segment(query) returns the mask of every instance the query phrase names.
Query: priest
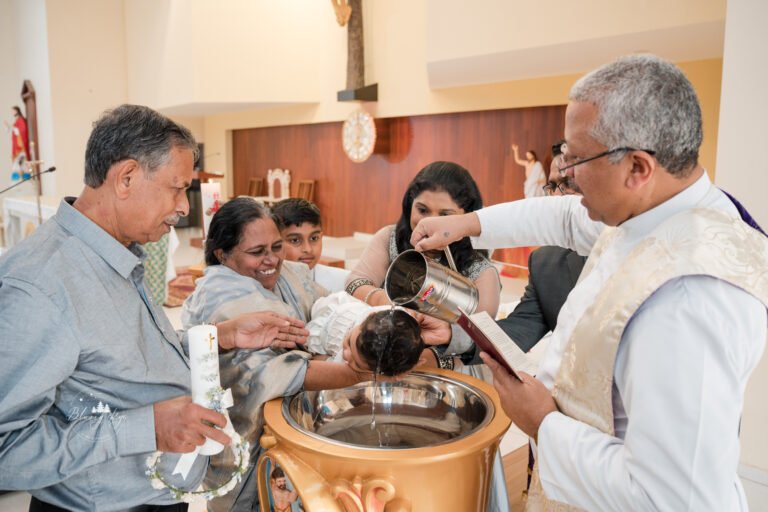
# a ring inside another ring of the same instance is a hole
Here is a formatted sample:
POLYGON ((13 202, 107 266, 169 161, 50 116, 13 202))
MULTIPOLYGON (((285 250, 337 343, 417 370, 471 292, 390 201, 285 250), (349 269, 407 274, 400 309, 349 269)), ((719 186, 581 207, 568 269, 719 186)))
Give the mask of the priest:
POLYGON ((737 472, 739 457, 739 424, 747 381, 762 355, 766 339, 766 302, 768 298, 768 240, 740 204, 712 184, 697 158, 702 138, 701 110, 693 87, 678 67, 650 54, 622 58, 584 76, 571 88, 567 110, 561 174, 573 180, 584 196, 540 198, 498 205, 463 216, 423 219, 413 232, 412 243, 419 250, 435 249, 467 235, 479 236, 476 248, 546 244, 565 246, 590 255, 579 281, 563 306, 549 347, 536 377, 525 375, 519 382, 485 354, 506 412, 536 443, 536 463, 528 503, 528 510, 748 510, 737 472))

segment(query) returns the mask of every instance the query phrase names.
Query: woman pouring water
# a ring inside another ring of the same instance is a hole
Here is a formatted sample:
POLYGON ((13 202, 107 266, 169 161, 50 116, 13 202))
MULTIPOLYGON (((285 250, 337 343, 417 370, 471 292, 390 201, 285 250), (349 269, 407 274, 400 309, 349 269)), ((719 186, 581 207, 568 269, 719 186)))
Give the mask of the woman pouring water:
MULTIPOLYGON (((422 218, 468 213, 482 208, 482 199, 477 185, 467 170, 456 163, 436 161, 423 168, 414 178, 405 192, 402 202, 402 214, 396 225, 385 226, 376 233, 348 278, 346 285, 346 292, 372 305, 390 304, 387 295, 382 288, 388 269, 393 261, 403 252, 414 248, 410 243, 411 232, 422 218)), ((501 285, 498 272, 488 259, 486 251, 478 251, 473 248, 468 237, 451 244, 449 249, 458 271, 474 283, 478 293, 478 303, 476 311, 485 311, 494 318, 499 306, 501 285)), ((500 456, 497 452, 489 496, 487 512, 503 512, 509 510, 509 506, 503 469, 500 456)), ((453 325, 449 344, 444 351, 448 354, 462 354, 473 347, 473 343, 460 327, 453 325)), ((462 372, 481 378, 485 377, 480 365, 463 367, 462 372)), ((453 369, 454 358, 449 356, 439 357, 435 354, 439 367, 453 369)), ((437 252, 430 255, 445 267, 451 266, 444 252, 437 252)))

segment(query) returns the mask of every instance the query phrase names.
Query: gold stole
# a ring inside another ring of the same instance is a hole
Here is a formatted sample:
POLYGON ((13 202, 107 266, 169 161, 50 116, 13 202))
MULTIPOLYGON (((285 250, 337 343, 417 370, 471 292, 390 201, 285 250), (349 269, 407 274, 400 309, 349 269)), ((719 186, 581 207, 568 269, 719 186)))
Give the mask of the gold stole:
MULTIPOLYGON (((620 340, 627 324, 639 307, 659 288, 670 280, 687 275, 708 275, 737 286, 768 305, 768 239, 739 219, 713 209, 695 209, 677 214, 664 222, 634 248, 618 269, 608 280, 576 325, 565 349, 555 383, 553 394, 561 413, 592 426, 610 435, 614 435, 614 422, 612 404, 612 390, 615 358, 620 340)), ((536 463, 531 483, 526 511, 574 511, 582 509, 547 499, 543 491, 536 463)), ((582 277, 591 271, 602 253, 612 242, 617 230, 608 229, 599 238, 582 273, 582 277)))

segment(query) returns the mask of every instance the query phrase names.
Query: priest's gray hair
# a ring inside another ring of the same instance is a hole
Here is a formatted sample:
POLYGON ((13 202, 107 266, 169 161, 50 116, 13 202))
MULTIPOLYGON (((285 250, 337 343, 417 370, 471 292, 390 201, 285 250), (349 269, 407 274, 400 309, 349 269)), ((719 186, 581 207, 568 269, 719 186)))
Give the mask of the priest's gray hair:
MULTIPOLYGON (((700 106, 694 89, 681 70, 674 65, 654 55, 643 54, 623 57, 584 76, 572 86, 569 96, 571 101, 591 103, 598 107, 597 119, 591 131, 591 136, 610 149, 624 147, 655 151, 655 158, 670 174, 681 177, 687 177, 696 166, 702 138, 702 123, 700 106)), ((619 161, 624 154, 620 152, 611 156, 613 162, 619 161)))
POLYGON ((177 147, 192 150, 195 159, 198 155, 198 148, 194 138, 189 130, 150 108, 144 106, 124 104, 112 110, 108 110, 95 122, 87 144, 85 158, 85 184, 95 189, 103 184, 112 165, 121 161, 131 159, 135 159, 145 171, 150 174, 169 161, 171 151, 177 147))

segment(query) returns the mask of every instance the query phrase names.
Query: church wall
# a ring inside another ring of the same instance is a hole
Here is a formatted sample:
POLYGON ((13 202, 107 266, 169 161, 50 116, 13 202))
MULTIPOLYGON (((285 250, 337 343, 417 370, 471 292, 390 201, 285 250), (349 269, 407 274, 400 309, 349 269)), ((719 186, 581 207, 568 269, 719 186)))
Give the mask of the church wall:
MULTIPOLYGON (((0 55, 4 55, 2 69, 0 76, 0 98, 4 98, 5 102, 0 107, 0 119, 12 125, 11 107, 17 105, 23 108, 22 100, 19 95, 21 88, 22 81, 18 73, 18 56, 16 11, 15 0, 0 0, 0 55)), ((2 137, 0 141, 0 180, 0 190, 11 185, 10 174, 11 150, 10 135, 3 124, 2 137)))
POLYGON ((47 0, 53 124, 55 151, 55 160, 47 163, 57 165, 56 175, 59 181, 57 191, 58 195, 78 195, 83 187, 84 160, 85 144, 92 128, 92 124, 105 109, 114 107, 127 101, 127 81, 125 59, 125 37, 123 18, 123 0, 79 0, 75 3, 47 0))
POLYGON ((354 163, 343 152, 340 141, 342 122, 235 130, 233 138, 235 194, 246 194, 249 177, 265 177, 269 168, 280 167, 291 170, 291 191, 295 196, 299 180, 311 179, 316 181, 314 199, 323 214, 324 233, 333 236, 351 236, 355 231, 374 232, 384 225, 393 223, 400 217, 403 194, 412 179, 421 168, 437 159, 456 162, 469 170, 476 182, 486 205, 523 198, 524 168, 515 163, 510 145, 514 141, 523 151, 534 149, 548 170, 552 143, 562 137, 564 121, 564 106, 551 106, 446 114, 387 118, 377 135, 390 141, 385 153, 374 153, 366 162, 354 163))
POLYGON ((201 116, 185 116, 171 115, 170 117, 176 122, 183 125, 190 130, 198 143, 204 142, 205 128, 205 119, 201 116))
MULTIPOLYGON (((195 70, 196 95, 204 101, 226 101, 315 102, 324 100, 320 95, 321 76, 327 73, 329 46, 325 43, 336 26, 328 2, 286 2, 239 0, 224 3, 205 0, 194 0, 192 4, 196 30, 211 31, 209 38, 199 37, 196 33, 195 70)), ((177 0, 187 9, 188 0, 177 0)))
MULTIPOLYGON (((562 135, 562 118, 553 126, 547 108, 523 108, 520 112, 480 109, 474 100, 483 97, 485 107, 491 104, 514 105, 514 99, 524 97, 535 103, 534 83, 563 82, 563 103, 567 102, 567 88, 577 77, 556 77, 521 85, 519 81, 494 86, 465 88, 450 91, 456 100, 453 107, 468 109, 468 113, 436 114, 384 118, 410 125, 410 144, 397 155, 373 155, 369 161, 360 164, 349 161, 341 150, 341 122, 313 123, 300 117, 304 111, 297 108, 254 112, 268 126, 234 130, 233 170, 227 173, 231 186, 231 195, 246 194, 249 177, 264 177, 270 167, 290 168, 295 184, 298 179, 316 179, 317 183, 315 200, 326 215, 325 232, 333 236, 346 236, 355 231, 373 232, 397 218, 402 192, 418 170, 430 161, 447 159, 460 163, 470 169, 478 182, 487 205, 522 198, 522 169, 511 161, 510 144, 514 141, 524 148, 529 147, 526 138, 530 137, 532 146, 543 159, 547 159, 550 143, 562 135), (347 214, 361 209, 360 201, 366 201, 375 190, 375 207, 362 216, 347 214), (459 137, 452 138, 453 131, 439 131, 448 118, 459 137), (298 117, 296 123, 282 126, 288 117, 279 115, 285 111, 298 117), (509 94, 509 90, 524 91, 529 84, 532 89, 527 94, 509 94), (495 117, 505 111, 501 122, 495 117), (525 121, 513 121, 519 114, 525 121)), ((701 100, 708 140, 717 124, 721 73, 719 60, 683 63, 688 76, 696 85, 701 100)), ((702 148, 701 159, 712 175, 715 147, 710 138, 702 148)), ((250 120, 246 114, 228 116, 248 127, 250 120)), ((206 154, 219 152, 207 141, 206 154)), ((215 170, 210 163, 215 157, 206 159, 208 170, 215 170)))
POLYGON ((126 24, 128 35, 128 62, 131 100, 177 114, 188 106, 220 108, 222 104, 230 104, 229 108, 240 108, 248 104, 315 102, 323 101, 319 94, 320 75, 326 72, 326 56, 328 52, 328 33, 335 24, 332 8, 326 3, 311 1, 275 2, 244 0, 230 0, 226 2, 211 2, 207 0, 136 0, 126 3, 126 24))
MULTIPOLYGON (((17 73, 13 103, 18 103, 23 80, 30 79, 36 92, 38 132, 39 145, 36 150, 37 156, 50 164, 55 159, 54 132, 52 125, 53 107, 51 100, 51 83, 48 48, 48 24, 45 0, 15 0, 16 46, 18 50, 17 59, 17 73)), ((48 193, 56 190, 57 179, 55 175, 49 174, 43 177, 43 192, 48 193)), ((35 194, 35 189, 31 184, 18 187, 26 189, 25 194, 35 194)))
MULTIPOLYGON (((289 91, 293 84, 309 86, 315 100, 270 103, 237 112, 208 115, 199 112, 167 111, 174 117, 193 121, 197 138, 206 142, 206 170, 227 173, 227 185, 232 192, 231 130, 244 128, 338 122, 361 105, 379 118, 565 104, 569 87, 580 73, 481 85, 430 89, 427 67, 429 13, 435 10, 429 3, 404 1, 366 3, 365 14, 367 83, 379 83, 379 102, 362 104, 336 102, 336 92, 345 87, 346 30, 337 25, 330 5, 312 13, 313 25, 305 19, 293 22, 315 27, 312 41, 322 40, 321 56, 312 54, 318 66, 306 68, 296 63, 293 73, 304 73, 299 81, 289 75, 271 72, 266 61, 254 62, 255 46, 243 41, 228 51, 217 41, 198 54, 197 49, 221 37, 233 9, 251 5, 246 12, 260 15, 252 30, 262 27, 264 16, 276 15, 262 2, 233 2, 228 9, 211 10, 208 3, 195 0, 188 12, 175 0, 161 2, 133 0, 121 10, 122 0, 74 0, 66 2, 48 2, 52 23, 49 36, 57 39, 49 45, 54 55, 50 61, 51 79, 62 85, 56 87, 56 155, 52 147, 46 160, 58 165, 56 195, 75 193, 81 187, 82 153, 91 123, 102 110, 125 100, 153 104, 172 94, 178 94, 177 104, 203 98, 211 99, 220 82, 202 82, 180 69, 191 68, 203 73, 211 59, 218 61, 218 81, 277 83, 289 91), (187 30, 208 19, 208 30, 187 30), (124 17, 125 31, 119 26, 124 17), (183 79, 169 81, 175 75, 183 79), (227 68, 238 71, 226 74, 227 68)), ((719 58, 691 63, 691 78, 701 94, 705 112, 705 142, 701 156, 708 169, 713 172, 718 105, 718 90, 702 95, 702 89, 719 83, 720 63, 719 58)), ((288 41, 297 53, 306 49, 306 38, 288 37, 289 31, 270 31, 272 41, 288 41)), ((464 30, 470 39, 482 36, 484 29, 468 24, 464 30)), ((503 37, 495 36, 496 44, 503 45, 503 37)))
POLYGON ((195 84, 191 74, 195 64, 192 41, 195 34, 190 28, 190 10, 181 9, 178 3, 171 1, 135 0, 127 3, 124 10, 125 22, 127 81, 130 102, 157 108, 168 105, 162 103, 171 95, 179 102, 191 101, 195 84))
MULTIPOLYGON (((208 169, 226 172, 229 193, 233 192, 232 161, 227 149, 231 141, 231 130, 247 128, 307 124, 343 120, 351 111, 362 107, 378 117, 393 117, 566 104, 568 89, 581 73, 470 86, 435 89, 430 88, 427 66, 428 37, 432 24, 426 3, 395 0, 391 2, 369 2, 365 4, 366 64, 366 83, 379 83, 379 100, 375 103, 353 104, 335 102, 336 91, 344 88, 345 78, 343 67, 346 57, 346 41, 334 54, 337 63, 322 77, 322 101, 312 105, 287 105, 205 116, 206 152, 221 154, 207 160, 208 169)), ((715 171, 714 159, 717 136, 721 59, 716 58, 682 64, 700 94, 705 118, 705 140, 702 150, 702 161, 711 173, 715 171)), ((467 39, 484 37, 484 27, 468 24, 463 28, 467 39)), ((334 48, 338 47, 338 37, 344 37, 344 30, 337 26, 340 35, 334 36, 334 48)), ((503 34, 496 34, 496 44, 503 45, 503 34)))
MULTIPOLYGON (((631 33, 639 34, 713 23, 722 23, 725 15, 726 0, 678 0, 671 2, 664 0, 645 0, 641 3, 619 2, 612 0, 587 0, 580 2, 556 1, 542 2, 511 2, 507 0, 485 0, 481 3, 467 2, 460 0, 426 0, 430 23, 426 26, 427 42, 427 60, 431 63, 463 59, 474 56, 496 54, 524 49, 562 45, 577 45, 584 41, 597 40, 619 36, 624 37, 631 33)), ((572 51, 567 60, 577 62, 583 57, 572 51)), ((688 48, 702 43, 697 41, 688 41, 688 48)), ((650 48, 636 47, 632 51, 650 50, 650 48)), ((671 54, 668 58, 679 59, 671 54)), ((684 60, 694 60, 690 56, 684 60)), ((528 63, 520 62, 521 67, 528 63)))

